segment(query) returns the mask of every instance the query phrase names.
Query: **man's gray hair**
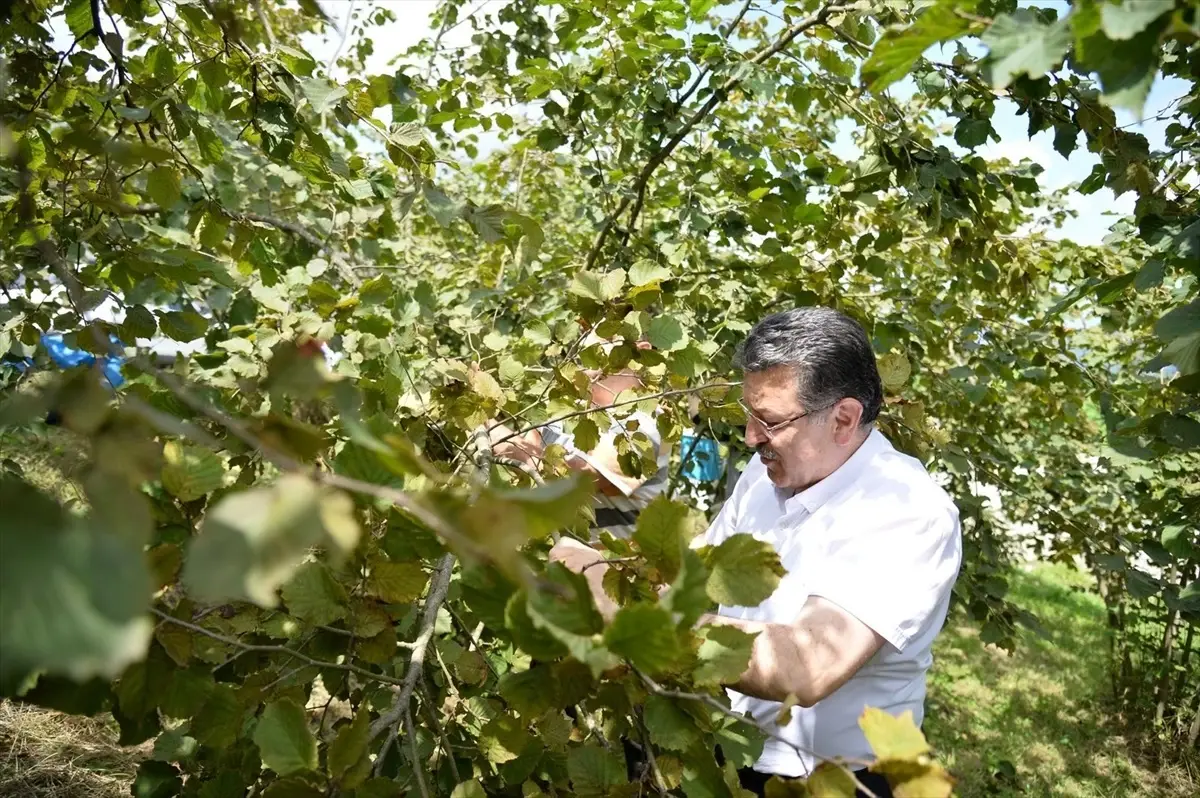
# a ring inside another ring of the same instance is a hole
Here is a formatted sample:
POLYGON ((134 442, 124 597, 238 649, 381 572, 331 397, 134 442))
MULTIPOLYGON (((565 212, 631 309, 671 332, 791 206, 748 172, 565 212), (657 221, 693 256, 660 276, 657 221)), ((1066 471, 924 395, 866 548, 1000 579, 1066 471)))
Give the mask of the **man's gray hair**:
POLYGON ((749 333, 735 356, 735 364, 746 372, 758 372, 781 366, 793 367, 796 375, 799 398, 806 410, 817 411, 828 407, 843 398, 854 398, 863 405, 861 424, 865 426, 875 421, 883 402, 883 391, 875 357, 868 336, 860 324, 850 317, 830 308, 804 307, 778 313, 761 320, 749 333))

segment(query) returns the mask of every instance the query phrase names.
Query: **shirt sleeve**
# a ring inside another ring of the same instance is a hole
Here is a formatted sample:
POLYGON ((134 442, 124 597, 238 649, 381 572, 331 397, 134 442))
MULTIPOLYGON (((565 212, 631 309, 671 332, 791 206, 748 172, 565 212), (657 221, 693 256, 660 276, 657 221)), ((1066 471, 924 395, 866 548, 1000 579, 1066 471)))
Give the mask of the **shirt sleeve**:
POLYGON ((862 532, 830 552, 823 566, 810 584, 808 594, 828 599, 866 624, 898 650, 902 651, 926 626, 935 613, 942 612, 961 565, 961 537, 957 510, 953 506, 883 522, 863 524, 862 532))

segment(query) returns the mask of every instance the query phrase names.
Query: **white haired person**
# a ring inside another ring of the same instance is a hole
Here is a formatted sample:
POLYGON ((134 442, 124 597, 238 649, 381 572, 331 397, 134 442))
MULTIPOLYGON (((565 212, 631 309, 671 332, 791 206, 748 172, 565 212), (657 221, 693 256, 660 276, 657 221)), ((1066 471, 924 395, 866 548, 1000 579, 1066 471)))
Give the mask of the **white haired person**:
MULTIPOLYGON (((563 422, 553 422, 520 436, 510 437, 513 431, 504 425, 493 426, 491 433, 495 455, 536 466, 543 457, 546 447, 556 444, 564 448, 567 466, 594 477, 596 484, 593 506, 595 517, 591 534, 595 539, 604 531, 622 539, 632 536, 640 511, 667 488, 669 474, 670 448, 664 445, 655 420, 650 414, 640 411, 625 413, 622 408, 609 409, 623 392, 643 388, 643 382, 636 372, 626 368, 611 375, 590 369, 585 371, 590 381, 590 402, 595 411, 592 415, 600 432, 597 444, 585 451, 576 445, 575 436, 567 432, 563 422), (625 474, 620 463, 618 439, 623 436, 631 437, 643 433, 655 454, 655 468, 644 468, 640 475, 625 474)), ((601 339, 592 333, 585 340, 585 346, 599 345, 607 355, 618 345, 615 341, 601 339)), ((633 344, 639 349, 649 349, 649 343, 642 341, 633 344)))

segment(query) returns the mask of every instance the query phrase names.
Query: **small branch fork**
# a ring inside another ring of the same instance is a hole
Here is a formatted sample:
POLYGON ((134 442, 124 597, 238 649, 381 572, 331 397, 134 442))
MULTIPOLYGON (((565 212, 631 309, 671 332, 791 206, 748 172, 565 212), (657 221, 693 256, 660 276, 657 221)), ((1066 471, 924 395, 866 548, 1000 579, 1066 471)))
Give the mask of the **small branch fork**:
MULTIPOLYGON (((653 174, 671 155, 678 146, 742 81, 741 77, 731 75, 711 95, 707 101, 684 123, 676 133, 656 150, 640 172, 633 185, 631 194, 625 196, 614 212, 606 218, 587 257, 585 268, 591 269, 599 257, 606 241, 617 221, 632 204, 629 221, 625 228, 632 229, 643 206, 648 185, 653 174)), ((832 15, 852 7, 838 4, 827 4, 810 16, 801 20, 790 27, 772 44, 754 53, 745 63, 759 65, 786 48, 805 31, 822 24, 832 15)))
MULTIPOLYGON (((373 741, 387 730, 388 736, 377 757, 374 768, 375 775, 379 775, 386 757, 399 732, 402 722, 405 727, 410 741, 414 739, 412 733, 411 700, 418 683, 422 679, 425 656, 434 633, 438 611, 446 597, 455 560, 453 555, 447 554, 442 557, 433 576, 423 610, 420 628, 405 675, 395 691, 395 699, 391 707, 370 725, 369 740, 373 741)), ((428 794, 414 754, 413 768, 423 795, 428 794)))

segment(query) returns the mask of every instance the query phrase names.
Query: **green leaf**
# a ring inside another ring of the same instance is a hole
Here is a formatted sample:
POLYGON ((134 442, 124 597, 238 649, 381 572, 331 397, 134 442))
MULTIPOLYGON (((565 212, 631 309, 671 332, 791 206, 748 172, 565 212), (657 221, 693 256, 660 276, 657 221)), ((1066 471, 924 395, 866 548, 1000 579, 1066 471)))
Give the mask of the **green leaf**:
POLYGON ((499 242, 505 238, 504 222, 507 214, 502 206, 495 204, 473 209, 468 215, 468 219, 475 231, 488 244, 499 242))
POLYGON ((67 25, 73 35, 78 38, 93 31, 93 19, 91 13, 90 0, 68 0, 64 12, 67 25))
POLYGON ((681 322, 673 316, 658 316, 652 319, 646 334, 647 339, 654 348, 664 351, 676 351, 686 347, 689 337, 681 322))
POLYGON ((1021 74, 1036 79, 1051 71, 1064 57, 1072 41, 1070 26, 1064 19, 1046 24, 1030 9, 1020 9, 1016 13, 999 15, 980 39, 990 49, 983 65, 989 80, 995 88, 1006 88, 1021 74))
POLYGON ((167 730, 161 733, 155 741, 152 752, 152 759, 164 762, 177 762, 193 757, 199 749, 199 743, 195 738, 186 734, 186 724, 185 726, 167 730))
POLYGON ((4 641, 0 667, 0 680, 22 677, 31 670, 39 670, 83 680, 99 674, 111 678, 145 655, 154 626, 146 613, 151 592, 150 579, 140 550, 132 541, 85 525, 85 520, 68 516, 54 501, 9 474, 0 474, 0 507, 11 509, 0 513, 0 637, 4 641))
POLYGON ((744 673, 749 661, 756 635, 744 632, 732 626, 720 625, 710 625, 705 628, 702 633, 704 639, 697 651, 698 664, 694 676, 696 684, 716 686, 732 684, 744 673))
POLYGON ((121 335, 131 346, 138 339, 148 339, 154 336, 157 329, 157 322, 153 314, 142 305, 133 305, 128 308, 124 319, 121 325, 121 335))
POLYGON ((665 582, 674 580, 679 572, 684 550, 695 531, 689 508, 684 504, 673 501, 664 494, 654 498, 639 515, 632 539, 638 546, 647 563, 659 570, 665 582))
POLYGON ((627 783, 626 766, 622 758, 616 750, 608 750, 591 744, 568 750, 568 772, 574 796, 605 796, 612 788, 627 783))
POLYGON ((301 79, 299 82, 302 92, 307 99, 314 113, 322 114, 333 108, 340 100, 347 96, 347 92, 345 88, 338 86, 323 78, 310 77, 301 79))
POLYGON ((1158 70, 1160 51, 1159 39, 1170 18, 1163 17, 1127 40, 1112 40, 1102 32, 1097 31, 1085 37, 1077 38, 1074 57, 1080 71, 1098 73, 1103 92, 1101 99, 1107 106, 1127 108, 1139 117, 1158 70))
POLYGON ((758 540, 749 534, 735 534, 726 539, 718 546, 707 551, 706 564, 709 570, 707 589, 709 596, 720 604, 730 606, 756 606, 773 593, 785 571, 774 548, 768 543, 758 540))
POLYGON ((644 721, 652 742, 661 747, 678 751, 686 751, 700 740, 700 734, 695 722, 688 713, 676 706, 674 699, 658 695, 651 695, 646 700, 643 710, 644 721))
MULTIPOLYGON (((595 607, 585 577, 571 572, 558 562, 546 569, 543 579, 554 584, 528 594, 525 608, 532 627, 543 630, 565 647, 573 657, 588 666, 594 676, 620 663, 619 659, 602 644, 599 634, 603 628, 603 619, 595 607)), ((520 619, 519 613, 515 613, 510 602, 508 616, 509 626, 520 619)))
POLYGON ((462 782, 455 786, 451 794, 450 798, 487 798, 487 794, 484 788, 480 782, 476 780, 462 782))
POLYGON ((202 337, 208 329, 209 323, 204 317, 193 311, 172 311, 159 314, 159 325, 163 333, 172 339, 181 342, 186 343, 202 337))
POLYGON ((179 770, 174 766, 163 761, 147 760, 139 766, 130 789, 133 798, 173 798, 182 792, 183 784, 179 770))
POLYGON ((959 121, 955 129, 955 140, 959 145, 969 149, 973 149, 986 143, 989 136, 993 132, 990 120, 965 117, 959 121))
POLYGON ((577 473, 566 478, 550 481, 529 489, 494 491, 497 497, 515 507, 524 519, 528 537, 541 538, 569 526, 579 519, 581 510, 590 504, 593 492, 593 481, 577 473))
POLYGON ((556 686, 553 670, 545 664, 536 664, 527 670, 519 672, 510 672, 501 678, 498 689, 504 700, 525 718, 536 718, 555 706, 556 686))
POLYGON ((648 259, 642 259, 633 264, 629 271, 628 276, 629 283, 633 286, 655 285, 671 278, 671 272, 667 269, 648 259))
POLYGON ((880 93, 909 73, 916 62, 927 49, 937 43, 954 39, 966 32, 970 26, 969 21, 955 13, 961 4, 956 0, 941 0, 927 8, 912 25, 901 30, 888 29, 876 44, 861 70, 862 80, 872 92, 880 93))
POLYGON ((682 648, 675 624, 669 612, 660 606, 645 604, 635 604, 619 609, 604 635, 605 644, 610 651, 629 660, 633 665, 653 675, 669 668, 678 662, 682 648))
POLYGON ((285 699, 267 704, 254 731, 253 740, 259 749, 264 765, 282 776, 317 768, 317 741, 309 728, 304 709, 298 703, 285 699))
POLYGON ((210 692, 191 722, 191 734, 203 745, 218 749, 225 748, 233 744, 241 732, 245 711, 238 699, 236 691, 228 685, 218 684, 210 692))
POLYGON ((282 588, 283 600, 290 614, 312 625, 328 625, 345 616, 347 595, 344 588, 337 582, 324 564, 317 562, 306 562, 282 588))
POLYGON ((1108 38, 1114 41, 1122 41, 1131 39, 1144 30, 1153 22, 1174 8, 1174 0, 1122 0, 1118 2, 1109 0, 1099 3, 1103 31, 1108 38))
POLYGON ((181 177, 178 171, 168 165, 161 165, 152 170, 147 178, 146 189, 148 195, 160 206, 164 208, 169 208, 177 202, 181 195, 181 177))
POLYGON ((1167 525, 1161 533, 1161 542, 1164 548, 1176 557, 1182 559, 1190 557, 1194 555, 1196 547, 1194 542, 1195 532, 1185 525, 1167 525))
POLYGON ((1189 303, 1175 308, 1159 319, 1154 328, 1155 336, 1164 341, 1171 341, 1200 331, 1200 298, 1189 303))
POLYGON ((569 293, 603 304, 619 297, 626 280, 626 272, 622 269, 615 269, 605 272, 599 272, 580 270, 575 274, 568 288, 569 293))
POLYGON ((368 592, 386 602, 400 604, 413 602, 421 596, 428 581, 428 577, 419 562, 392 562, 384 560, 371 561, 367 584, 368 592))
POLYGON ((1180 611, 1193 615, 1200 615, 1200 579, 1192 582, 1180 591, 1176 600, 1176 605, 1180 611))
POLYGON ((342 727, 328 749, 327 762, 330 775, 335 779, 340 779, 366 755, 370 741, 369 736, 370 715, 361 704, 351 723, 342 727))
POLYGON ((423 187, 423 195, 429 212, 441 226, 446 227, 450 225, 456 220, 462 217, 465 207, 462 202, 453 200, 430 183, 425 183, 423 187))
POLYGON ((169 440, 163 447, 163 463, 161 474, 162 485, 168 492, 184 502, 191 502, 221 488, 225 477, 224 461, 209 449, 169 440))
POLYGON ((522 720, 508 714, 501 714, 486 724, 480 732, 478 740, 479 747, 485 758, 494 765, 512 761, 518 758, 531 740, 522 720))
POLYGON ((1178 415, 1173 415, 1165 418, 1161 423, 1159 428, 1162 439, 1173 447, 1182 450, 1189 450, 1200 449, 1200 422, 1186 416, 1178 415))
POLYGON ((247 600, 269 608, 277 604, 275 591, 302 563, 310 546, 323 546, 335 556, 348 553, 357 543, 359 532, 351 498, 343 494, 320 486, 306 477, 289 473, 272 486, 256 488, 226 496, 206 513, 200 534, 190 545, 183 570, 183 581, 190 594, 199 600, 214 603, 231 600, 247 600))
POLYGON ((680 568, 676 578, 660 600, 663 607, 673 614, 678 616, 678 624, 682 627, 691 627, 700 616, 711 607, 706 587, 708 575, 703 562, 698 554, 689 548, 684 550, 680 568))

